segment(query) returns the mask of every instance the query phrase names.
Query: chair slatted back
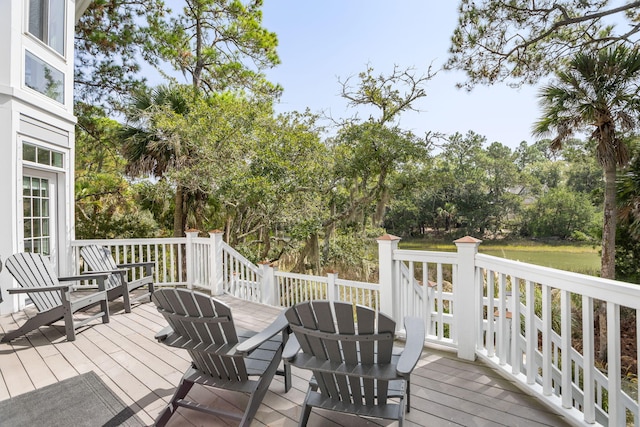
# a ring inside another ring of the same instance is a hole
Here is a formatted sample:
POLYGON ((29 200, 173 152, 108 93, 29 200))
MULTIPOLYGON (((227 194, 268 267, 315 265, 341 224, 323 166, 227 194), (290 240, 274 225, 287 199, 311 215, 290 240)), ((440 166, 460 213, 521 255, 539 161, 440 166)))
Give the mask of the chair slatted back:
MULTIPOLYGON (((113 271, 119 269, 109 249, 98 245, 89 245, 81 248, 80 252, 82 257, 89 267, 91 271, 113 271)), ((105 280, 105 286, 107 290, 114 288, 121 285, 121 277, 117 274, 111 274, 105 280)))
POLYGON ((299 304, 287 310, 286 316, 305 356, 309 366, 317 366, 313 373, 321 393, 329 398, 357 405, 383 405, 387 403, 388 393, 388 379, 378 379, 376 373, 391 362, 395 327, 395 322, 383 314, 379 314, 377 320, 375 311, 363 306, 356 306, 355 315, 352 303, 333 302, 334 312, 329 301, 311 301, 299 304))
MULTIPOLYGON (((56 286, 60 284, 56 274, 49 260, 40 254, 30 253, 16 253, 8 258, 5 264, 6 268, 22 288, 38 288, 50 286, 56 286)), ((62 302, 59 291, 53 291, 49 292, 38 292, 26 293, 33 302, 39 312, 44 312, 53 308, 61 306, 62 302)))
POLYGON ((238 338, 232 316, 230 307, 202 293, 190 291, 185 289, 160 289, 153 292, 152 299, 177 336, 174 340, 182 347, 188 350, 196 368, 216 378, 223 379, 234 382, 248 381, 247 369, 243 357, 231 351, 238 342, 238 338))

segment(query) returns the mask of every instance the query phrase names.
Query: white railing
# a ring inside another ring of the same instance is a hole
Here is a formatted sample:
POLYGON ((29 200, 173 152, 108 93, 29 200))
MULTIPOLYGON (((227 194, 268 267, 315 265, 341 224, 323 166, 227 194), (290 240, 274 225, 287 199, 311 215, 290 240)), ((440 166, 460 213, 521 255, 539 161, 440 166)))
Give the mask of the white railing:
MULTIPOLYGON (((457 252, 406 251, 398 249, 398 238, 384 236, 379 241, 379 283, 367 283, 340 279, 336 273, 319 276, 282 272, 268 264, 254 265, 223 241, 221 233, 211 233, 209 238, 197 237, 198 232, 190 232, 186 238, 78 241, 73 243, 76 270, 82 268, 78 248, 87 244, 98 244, 109 247, 118 262, 154 261, 156 280, 159 285, 181 285, 209 290, 213 295, 225 292, 249 300, 285 307, 307 300, 318 299, 340 300, 369 306, 392 316, 400 329, 404 316, 417 316, 424 319, 428 342, 447 346, 457 351, 459 357, 470 360, 480 357, 524 389, 534 393, 576 425, 597 424, 608 426, 640 425, 638 381, 626 381, 621 367, 635 364, 637 356, 630 362, 621 347, 621 310, 625 319, 640 315, 640 286, 522 263, 476 253, 480 242, 471 238, 456 240, 457 252), (607 327, 606 363, 598 362, 595 356, 597 348, 595 322, 602 302, 607 327)), ((632 346, 637 348, 640 335, 640 322, 631 321, 632 327, 624 329, 631 337, 632 346)))
POLYGON ((262 302, 263 298, 261 285, 262 281, 262 270, 253 264, 230 246, 223 242, 222 253, 222 262, 224 286, 223 288, 225 292, 240 298, 256 302, 262 302))
MULTIPOLYGON (((483 321, 477 325, 478 355, 507 372, 523 385, 542 396, 552 404, 562 407, 582 422, 614 426, 639 425, 637 381, 623 382, 622 367, 623 358, 621 344, 620 312, 622 308, 637 319, 640 308, 640 286, 521 263, 479 254, 476 258, 477 287, 483 291, 479 306, 483 321), (597 361, 594 325, 601 301, 605 306, 602 315, 606 316, 606 363, 597 361), (576 349, 573 345, 575 341, 581 348, 576 349)), ((634 347, 638 342, 638 324, 632 331, 634 347)))
MULTIPOLYGON (((174 286, 179 285, 186 285, 187 281, 184 262, 186 250, 186 238, 151 238, 149 239, 102 239, 75 241, 71 242, 72 250, 72 258, 69 271, 77 275, 86 269, 80 254, 80 247, 94 244, 108 248, 113 255, 116 263, 155 262, 154 275, 154 282, 160 285, 174 286)), ((134 271, 133 275, 142 273, 134 271)))
POLYGON ((272 276, 275 290, 275 297, 271 305, 289 307, 303 301, 324 299, 336 301, 350 302, 354 304, 364 305, 378 310, 380 304, 379 285, 371 283, 342 279, 335 273, 329 273, 325 276, 317 276, 278 271, 276 267, 266 266, 268 274, 272 276))
POLYGON ((397 320, 411 315, 424 319, 427 341, 449 346, 454 346, 456 342, 456 326, 453 321, 453 283, 455 283, 457 257, 457 253, 419 251, 395 250, 393 254, 393 260, 397 267, 395 270, 398 275, 395 287, 397 299, 397 320))

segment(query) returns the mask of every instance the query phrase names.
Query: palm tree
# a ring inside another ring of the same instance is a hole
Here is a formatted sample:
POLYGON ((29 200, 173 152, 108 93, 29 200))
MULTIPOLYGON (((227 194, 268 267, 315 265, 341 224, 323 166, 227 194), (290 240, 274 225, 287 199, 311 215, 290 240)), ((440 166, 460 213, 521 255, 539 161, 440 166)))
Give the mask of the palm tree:
MULTIPOLYGON (((156 178, 163 178, 170 169, 179 167, 180 163, 189 158, 188 150, 180 139, 159 133, 154 124, 153 113, 159 109, 167 109, 173 113, 183 115, 189 112, 189 91, 183 87, 162 85, 150 90, 141 91, 134 94, 132 105, 129 111, 128 116, 131 124, 124 127, 121 135, 124 141, 123 153, 128 162, 126 167, 127 173, 133 176, 152 176, 156 178)), ((186 224, 187 205, 189 198, 189 191, 183 186, 176 182, 174 217, 174 236, 183 237, 186 224)))
MULTIPOLYGON (((603 169, 605 186, 604 199, 604 213, 602 237, 601 277, 615 279, 616 188, 616 176, 617 168, 625 165, 629 159, 629 151, 622 138, 625 131, 633 130, 637 125, 640 108, 639 86, 640 70, 640 51, 620 45, 595 52, 587 52, 576 55, 567 65, 566 70, 557 72, 557 81, 541 89, 539 96, 543 112, 542 118, 534 125, 533 134, 541 136, 555 135, 550 145, 553 150, 560 150, 564 142, 576 132, 591 131, 591 137, 597 142, 596 157, 603 169)), ((604 359, 606 346, 606 320, 604 316, 607 307, 601 305, 599 314, 600 336, 599 358, 604 359)))

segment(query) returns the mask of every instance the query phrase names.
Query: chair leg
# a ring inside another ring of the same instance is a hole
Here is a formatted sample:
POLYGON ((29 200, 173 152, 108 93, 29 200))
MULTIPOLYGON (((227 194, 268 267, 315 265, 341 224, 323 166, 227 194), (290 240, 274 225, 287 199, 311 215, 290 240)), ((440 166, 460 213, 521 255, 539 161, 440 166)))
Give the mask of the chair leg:
POLYGON ((125 313, 130 313, 131 311, 131 301, 128 289, 128 286, 125 284, 123 287, 123 297, 124 307, 125 313))
POLYGON ((194 383, 190 381, 186 381, 184 377, 183 377, 174 394, 170 402, 167 406, 159 415, 154 422, 154 426, 159 427, 165 426, 168 421, 178 408, 176 402, 184 398, 188 393, 192 387, 194 383))
POLYGON ((312 407, 307 403, 310 395, 313 391, 309 389, 305 398, 305 400, 303 404, 303 411, 300 418, 298 425, 300 427, 306 427, 307 424, 309 419, 312 407))
POLYGON ((74 341, 75 339, 75 332, 74 321, 71 313, 69 313, 65 315, 65 326, 67 341, 74 341))
POLYGON ((291 375, 291 367, 288 363, 284 363, 284 372, 283 372, 285 387, 285 393, 289 391, 290 390, 292 386, 291 375))
POLYGON ((406 399, 407 397, 406 404, 406 412, 410 412, 410 406, 411 408, 410 399, 410 381, 411 380, 407 379, 406 386, 407 387, 406 394, 406 399))
POLYGON ((62 293, 62 302, 65 326, 67 341, 75 341, 75 328, 73 316, 73 312, 71 306, 68 293, 62 293))
POLYGON ((263 399, 276 372, 282 357, 282 353, 283 347, 281 346, 275 354, 273 359, 268 367, 261 376, 255 391, 251 395, 249 401, 239 425, 241 427, 249 427, 257 411, 261 404, 263 399))

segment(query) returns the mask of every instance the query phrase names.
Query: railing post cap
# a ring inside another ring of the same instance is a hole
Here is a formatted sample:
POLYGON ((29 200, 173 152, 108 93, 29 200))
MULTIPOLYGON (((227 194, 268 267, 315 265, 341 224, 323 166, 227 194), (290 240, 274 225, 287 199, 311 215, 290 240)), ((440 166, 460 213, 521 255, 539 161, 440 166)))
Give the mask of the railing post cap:
POLYGON ((209 233, 211 235, 221 234, 225 233, 223 231, 218 229, 213 229, 215 230, 210 230, 209 233))
POLYGON ((384 235, 378 238, 377 241, 397 241, 401 240, 401 238, 393 235, 388 234, 384 234, 384 235))
POLYGON ((456 244, 470 244, 468 243, 474 244, 478 244, 482 243, 482 240, 469 236, 465 236, 465 237, 458 239, 453 242, 456 244))
POLYGON ((197 229, 187 229, 186 228, 185 233, 198 233, 201 231, 197 229))

